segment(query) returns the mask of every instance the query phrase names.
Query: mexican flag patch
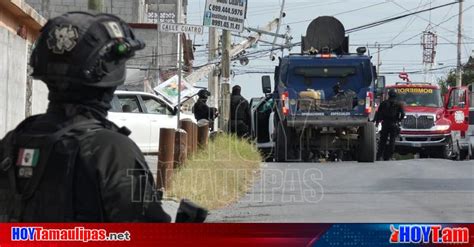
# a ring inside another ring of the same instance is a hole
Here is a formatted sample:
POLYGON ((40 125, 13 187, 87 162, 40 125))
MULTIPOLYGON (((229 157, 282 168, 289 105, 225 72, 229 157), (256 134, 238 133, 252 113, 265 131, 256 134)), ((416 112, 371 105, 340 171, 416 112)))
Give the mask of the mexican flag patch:
POLYGON ((17 166, 30 167, 36 167, 37 164, 39 160, 39 149, 28 149, 20 148, 17 161, 17 166))

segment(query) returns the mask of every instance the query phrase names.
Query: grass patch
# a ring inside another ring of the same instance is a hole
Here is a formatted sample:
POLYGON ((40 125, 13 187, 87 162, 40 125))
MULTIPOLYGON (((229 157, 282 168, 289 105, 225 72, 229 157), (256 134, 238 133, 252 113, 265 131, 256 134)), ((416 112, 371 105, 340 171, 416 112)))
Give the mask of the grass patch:
POLYGON ((249 188, 252 184, 259 170, 262 158, 256 147, 245 140, 229 135, 222 134, 210 141, 209 148, 198 151, 191 157, 182 168, 176 170, 173 177, 171 190, 167 191, 165 195, 176 198, 187 198, 210 210, 224 207, 238 200, 249 188))

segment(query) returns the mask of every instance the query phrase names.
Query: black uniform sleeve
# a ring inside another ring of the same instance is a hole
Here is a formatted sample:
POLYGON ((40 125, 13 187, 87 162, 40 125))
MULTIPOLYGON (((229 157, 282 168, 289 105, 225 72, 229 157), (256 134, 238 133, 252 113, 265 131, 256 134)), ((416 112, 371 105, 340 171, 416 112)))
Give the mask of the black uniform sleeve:
POLYGON ((399 121, 402 121, 405 117, 406 113, 405 115, 404 107, 402 103, 399 103, 399 121))
POLYGON ((136 145, 127 137, 111 131, 103 131, 96 136, 94 144, 97 148, 92 157, 97 167, 97 178, 99 182, 99 186, 104 216, 106 221, 113 222, 144 222, 148 221, 157 222, 171 222, 170 216, 163 211, 161 204, 161 198, 155 188, 153 177, 148 167, 142 154, 136 145))
POLYGON ((380 105, 375 115, 374 119, 376 123, 379 123, 383 121, 383 112, 386 107, 386 101, 383 101, 380 105))

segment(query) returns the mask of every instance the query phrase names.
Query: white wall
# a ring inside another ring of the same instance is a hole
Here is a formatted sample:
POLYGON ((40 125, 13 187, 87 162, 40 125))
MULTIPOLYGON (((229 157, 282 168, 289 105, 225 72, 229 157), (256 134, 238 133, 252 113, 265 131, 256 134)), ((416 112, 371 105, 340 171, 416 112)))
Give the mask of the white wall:
POLYGON ((49 102, 48 99, 48 89, 45 84, 41 81, 37 80, 33 80, 33 85, 32 106, 32 115, 35 115, 45 113, 49 102))
POLYGON ((0 27, 0 139, 7 131, 12 129, 25 118, 26 91, 27 69, 27 42, 15 34, 10 32, 5 29, 0 27))

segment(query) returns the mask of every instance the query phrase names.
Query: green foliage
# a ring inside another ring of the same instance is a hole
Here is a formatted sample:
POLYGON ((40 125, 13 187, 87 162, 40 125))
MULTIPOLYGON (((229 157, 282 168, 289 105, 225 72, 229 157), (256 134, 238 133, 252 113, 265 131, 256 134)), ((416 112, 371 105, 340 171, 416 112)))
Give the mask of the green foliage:
MULTIPOLYGON (((453 69, 448 72, 448 74, 438 79, 438 83, 442 89, 443 94, 447 92, 448 87, 451 87, 456 86, 456 71, 457 70, 453 69)), ((465 69, 462 77, 463 85, 469 85, 474 83, 474 73, 473 69, 465 69)))
POLYGON ((102 11, 103 1, 104 0, 88 0, 88 6, 89 10, 100 12, 102 11))

